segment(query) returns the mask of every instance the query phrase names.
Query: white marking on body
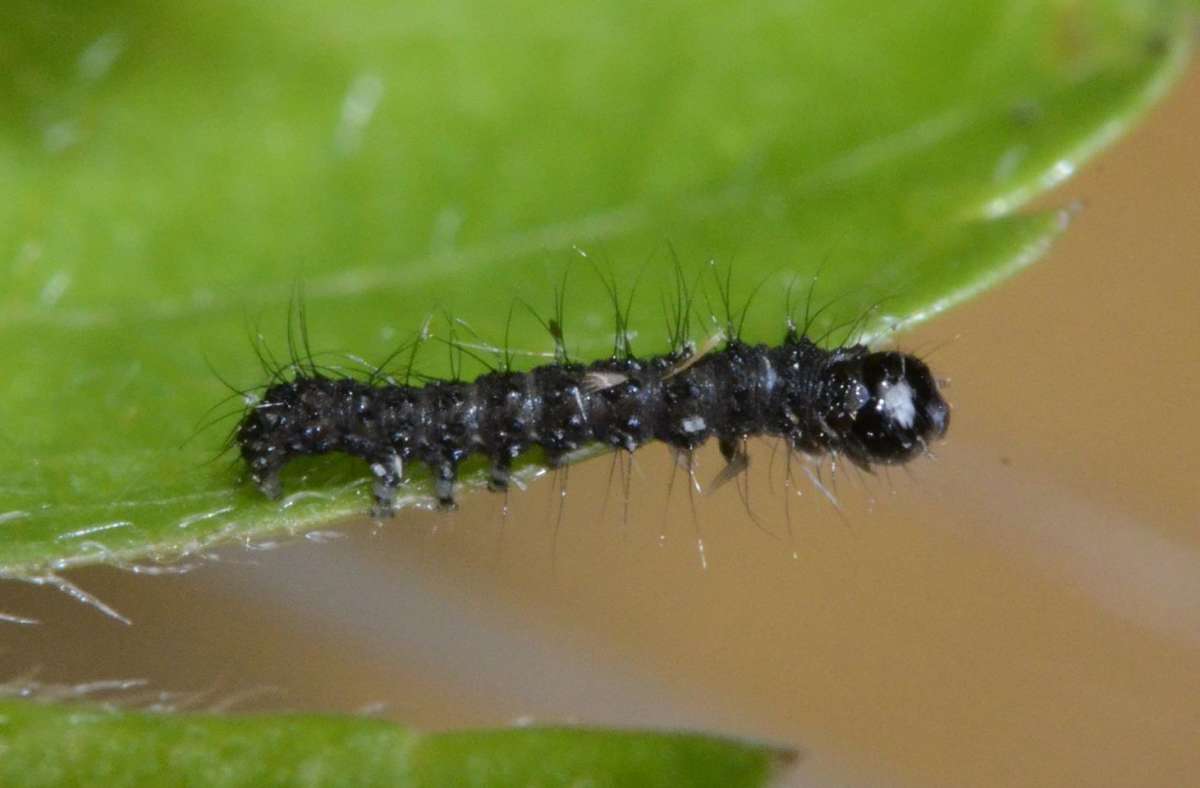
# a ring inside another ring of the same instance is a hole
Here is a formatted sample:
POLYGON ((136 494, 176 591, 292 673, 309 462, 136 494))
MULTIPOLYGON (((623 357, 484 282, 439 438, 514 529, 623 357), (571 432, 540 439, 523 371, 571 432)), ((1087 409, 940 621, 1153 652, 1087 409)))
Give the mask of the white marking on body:
POLYGON ((588 423, 588 417, 586 408, 579 387, 575 387, 573 390, 574 398, 578 406, 580 415, 584 422, 584 423, 588 423))
POLYGON ((902 428, 911 428, 915 420, 916 410, 914 399, 914 393, 910 385, 903 380, 887 387, 881 399, 881 405, 885 413, 902 428))
MULTIPOLYGON (((530 443, 537 444, 541 438, 541 432, 539 428, 544 414, 544 405, 536 388, 534 374, 524 374, 521 379, 521 417, 526 425, 526 438, 530 443)), ((577 401, 579 401, 579 394, 577 388, 574 393, 577 401)), ((582 411, 582 402, 580 406, 582 411)))
POLYGON ((701 432, 706 429, 706 422, 701 416, 692 416, 681 419, 681 427, 684 432, 691 434, 701 432))
POLYGON ((771 363, 769 358, 764 355, 762 360, 764 369, 763 382, 763 389, 765 394, 769 396, 773 390, 777 382, 777 376, 771 363))

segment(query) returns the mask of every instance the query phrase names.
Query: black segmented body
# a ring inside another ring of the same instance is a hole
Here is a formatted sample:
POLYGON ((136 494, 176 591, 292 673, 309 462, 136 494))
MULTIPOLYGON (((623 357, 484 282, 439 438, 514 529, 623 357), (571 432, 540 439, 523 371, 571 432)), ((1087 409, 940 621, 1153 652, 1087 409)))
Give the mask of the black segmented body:
POLYGON ((767 435, 785 437, 794 448, 812 455, 835 453, 861 465, 903 462, 924 451, 929 441, 945 434, 950 413, 927 366, 915 357, 894 352, 871 352, 863 345, 827 350, 791 333, 780 346, 750 345, 735 341, 696 359, 685 353, 646 358, 610 359, 587 364, 551 364, 523 372, 490 372, 471 382, 432 382, 419 388, 298 372, 292 380, 272 385, 244 416, 236 438, 254 481, 271 498, 280 495, 279 471, 291 457, 339 452, 365 459, 375 475, 376 513, 388 514, 407 463, 421 461, 433 471, 439 503, 450 507, 459 463, 478 452, 492 460, 491 487, 504 489, 512 461, 528 448, 541 447, 552 465, 595 442, 630 451, 655 439, 689 452, 716 435, 727 460, 733 460, 746 436, 767 435))

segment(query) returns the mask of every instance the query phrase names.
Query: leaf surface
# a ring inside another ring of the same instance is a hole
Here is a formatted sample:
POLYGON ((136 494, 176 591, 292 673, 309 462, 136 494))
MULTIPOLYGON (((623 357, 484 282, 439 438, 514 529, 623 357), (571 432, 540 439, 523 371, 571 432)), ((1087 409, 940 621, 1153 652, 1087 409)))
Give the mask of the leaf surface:
MULTIPOLYGON (((698 335, 714 330, 703 318, 720 311, 705 260, 732 267, 735 306, 761 286, 745 321, 747 339, 779 341, 788 289, 826 307, 812 329, 819 334, 859 322, 869 335, 929 317, 1035 260, 1064 225, 1064 213, 1015 213, 1126 128, 1178 76, 1188 55, 1190 4, 1143 0, 875 3, 563 2, 491 2, 208 3, 192 9, 134 0, 78 4, 17 0, 0 32, 0 197, 0 345, 11 371, 0 380, 0 573, 28 577, 83 563, 167 559, 217 542, 308 528, 370 507, 362 466, 337 460, 307 464, 285 476, 286 504, 267 501, 246 483, 232 453, 215 460, 240 408, 217 377, 245 389, 265 382, 249 338, 259 330, 285 359, 288 304, 302 283, 312 344, 331 367, 382 361, 433 316, 432 332, 484 345, 509 343, 523 367, 542 362, 553 341, 516 298, 551 316, 554 290, 566 277, 565 338, 575 358, 594 358, 610 352, 613 328, 601 276, 638 293, 632 312, 635 352, 667 350, 662 296, 672 297, 672 250, 708 296, 697 303, 698 335)), ((430 341, 417 359, 423 374, 445 376, 453 363, 445 343, 430 341)), ((428 487, 419 474, 405 492, 424 497, 428 487)))
POLYGON ((758 744, 691 734, 561 728, 518 728, 490 731, 424 734, 372 719, 308 715, 245 717, 159 714, 0 700, 0 783, 16 787, 102 784, 114 788, 171 784, 229 788, 236 786, 364 786, 493 788, 586 785, 602 788, 634 785, 665 788, 762 786, 795 757, 793 752, 758 744))

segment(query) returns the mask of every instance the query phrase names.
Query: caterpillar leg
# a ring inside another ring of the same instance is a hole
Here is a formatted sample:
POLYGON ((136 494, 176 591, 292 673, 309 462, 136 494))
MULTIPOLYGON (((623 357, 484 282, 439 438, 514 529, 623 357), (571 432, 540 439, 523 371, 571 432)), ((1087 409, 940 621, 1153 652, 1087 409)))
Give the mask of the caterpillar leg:
POLYGON ((251 479, 267 499, 276 500, 282 496, 282 485, 280 479, 281 464, 272 463, 266 456, 257 458, 251 462, 251 479))
POLYGON ((719 441, 719 448, 726 464, 714 479, 710 490, 715 490, 734 479, 749 467, 749 457, 746 451, 745 440, 742 436, 720 436, 719 441))
POLYGON ((506 453, 496 458, 495 458, 489 472, 488 485, 490 491, 497 492, 503 492, 507 491, 510 480, 510 473, 511 461, 506 453))
POLYGON ((492 457, 492 465, 489 473, 488 486, 492 492, 506 492, 511 481, 511 468, 513 460, 526 448, 522 442, 510 442, 500 446, 498 451, 492 457))
POLYGON ((435 486, 434 491, 439 507, 446 512, 456 509, 457 505, 454 498, 454 485, 457 475, 456 463, 448 461, 443 461, 433 465, 431 469, 435 477, 435 486))
POLYGON ((394 503, 396 490, 402 478, 403 472, 403 464, 399 454, 393 454, 371 464, 371 469, 376 478, 373 490, 375 501, 372 511, 372 516, 379 518, 390 517, 395 513, 394 503))

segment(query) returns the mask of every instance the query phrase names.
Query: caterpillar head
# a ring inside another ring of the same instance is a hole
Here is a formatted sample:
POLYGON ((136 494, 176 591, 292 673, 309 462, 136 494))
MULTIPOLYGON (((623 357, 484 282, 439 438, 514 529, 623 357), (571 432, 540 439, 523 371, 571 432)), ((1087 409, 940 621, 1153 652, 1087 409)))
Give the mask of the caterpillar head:
POLYGON ((939 393, 937 384, 927 365, 913 356, 891 351, 873 352, 859 351, 836 354, 823 371, 818 386, 818 402, 823 428, 833 448, 842 452, 851 460, 862 466, 878 463, 891 464, 904 462, 927 449, 928 444, 944 435, 949 424, 949 406, 939 393))

